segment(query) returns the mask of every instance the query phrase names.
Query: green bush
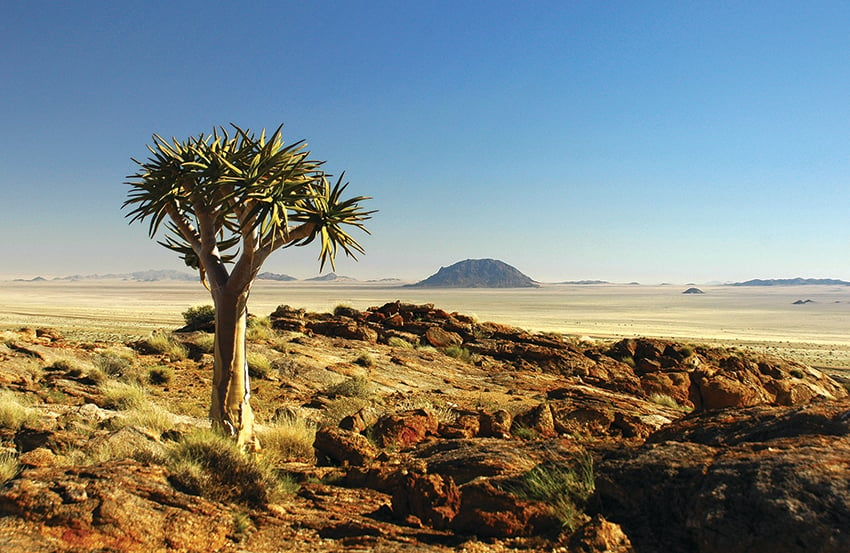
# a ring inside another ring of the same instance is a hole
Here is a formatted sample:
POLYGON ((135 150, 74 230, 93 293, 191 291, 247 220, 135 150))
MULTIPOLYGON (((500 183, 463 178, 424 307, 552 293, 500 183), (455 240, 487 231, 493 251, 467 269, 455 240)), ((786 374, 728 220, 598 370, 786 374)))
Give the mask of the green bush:
POLYGON ((192 339, 192 343, 200 350, 204 353, 210 354, 214 353, 215 343, 215 336, 212 334, 203 334, 196 336, 192 339))
POLYGON ((141 408, 147 405, 149 401, 146 390, 138 383, 128 383, 112 381, 106 381, 101 386, 103 407, 111 409, 125 410, 141 408))
POLYGON ((200 306, 191 307, 182 313, 182 315, 187 326, 194 328, 199 328, 215 322, 215 309, 213 305, 202 305, 200 306))

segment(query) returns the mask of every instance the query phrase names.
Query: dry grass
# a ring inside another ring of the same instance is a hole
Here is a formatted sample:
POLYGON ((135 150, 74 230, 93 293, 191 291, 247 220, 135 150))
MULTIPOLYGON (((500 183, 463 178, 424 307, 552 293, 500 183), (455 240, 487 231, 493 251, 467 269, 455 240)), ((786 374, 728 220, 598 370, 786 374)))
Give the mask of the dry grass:
POLYGON ((16 455, 9 452, 0 453, 0 485, 16 477, 20 470, 20 465, 16 455))
POLYGON ((271 426, 258 430, 258 437, 262 446, 261 457, 272 465, 277 465, 282 462, 293 461, 311 462, 315 461, 315 452, 313 448, 316 432, 316 426, 312 423, 303 418, 282 417, 271 426))
POLYGON ((0 390, 0 427, 15 430, 19 429, 27 423, 32 421, 36 416, 30 406, 17 394, 8 390, 0 390))

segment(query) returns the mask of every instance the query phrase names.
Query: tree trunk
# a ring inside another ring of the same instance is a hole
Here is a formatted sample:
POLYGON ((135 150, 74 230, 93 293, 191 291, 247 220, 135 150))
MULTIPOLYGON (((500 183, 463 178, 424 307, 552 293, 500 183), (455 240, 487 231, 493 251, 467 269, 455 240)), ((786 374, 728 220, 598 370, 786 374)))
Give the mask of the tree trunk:
POLYGON ((254 416, 249 402, 250 396, 250 387, 246 354, 247 292, 237 295, 229 294, 222 289, 213 290, 213 298, 215 305, 215 353, 212 398, 210 413, 212 425, 226 434, 236 438, 239 445, 248 449, 256 448, 253 430, 254 416))

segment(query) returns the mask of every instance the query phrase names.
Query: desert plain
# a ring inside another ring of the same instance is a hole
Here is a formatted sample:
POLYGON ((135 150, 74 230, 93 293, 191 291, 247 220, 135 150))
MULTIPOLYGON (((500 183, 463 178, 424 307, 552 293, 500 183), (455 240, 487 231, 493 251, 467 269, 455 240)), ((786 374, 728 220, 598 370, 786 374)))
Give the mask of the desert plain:
MULTIPOLYGON (((248 311, 262 317, 284 304, 317 312, 331 312, 338 304, 363 309, 396 300, 418 304, 431 303, 442 309, 470 315, 481 321, 492 321, 540 332, 552 332, 604 340, 638 336, 675 339, 679 341, 722 345, 778 354, 820 368, 850 371, 850 286, 823 285, 746 287, 722 285, 698 286, 704 294, 682 294, 691 285, 644 285, 608 284, 580 285, 550 284, 528 289, 451 289, 417 288, 387 282, 277 282, 260 280, 253 285, 248 311)), ((146 336, 156 329, 174 329, 183 325, 182 312, 192 306, 212 303, 208 293, 199 282, 166 281, 140 282, 119 280, 47 281, 7 281, 0 283, 0 329, 28 327, 54 327, 76 339, 120 340, 146 336)))

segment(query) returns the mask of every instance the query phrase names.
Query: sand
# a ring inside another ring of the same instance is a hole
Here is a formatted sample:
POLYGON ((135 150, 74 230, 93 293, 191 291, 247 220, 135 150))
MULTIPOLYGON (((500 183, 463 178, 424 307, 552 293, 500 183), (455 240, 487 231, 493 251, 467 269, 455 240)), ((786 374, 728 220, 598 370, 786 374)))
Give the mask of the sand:
MULTIPOLYGON (((315 311, 330 311, 340 303, 362 309, 396 300, 417 303, 432 303, 444 309, 473 315, 480 321, 490 320, 528 329, 605 339, 640 336, 670 338, 690 342, 707 342, 782 353, 816 366, 850 368, 850 287, 828 286, 759 287, 699 286, 706 293, 699 295, 681 294, 688 286, 586 285, 546 285, 536 289, 418 289, 380 283, 319 283, 258 281, 253 288, 249 304, 252 314, 267 315, 282 303, 315 311), (793 303, 799 300, 813 300, 800 306, 793 303)), ((137 282, 101 280, 93 281, 0 282, 0 329, 46 326, 58 328, 75 339, 122 339, 145 335, 158 328, 173 329, 182 325, 181 312, 191 306, 211 303, 208 293, 198 282, 137 282)))

